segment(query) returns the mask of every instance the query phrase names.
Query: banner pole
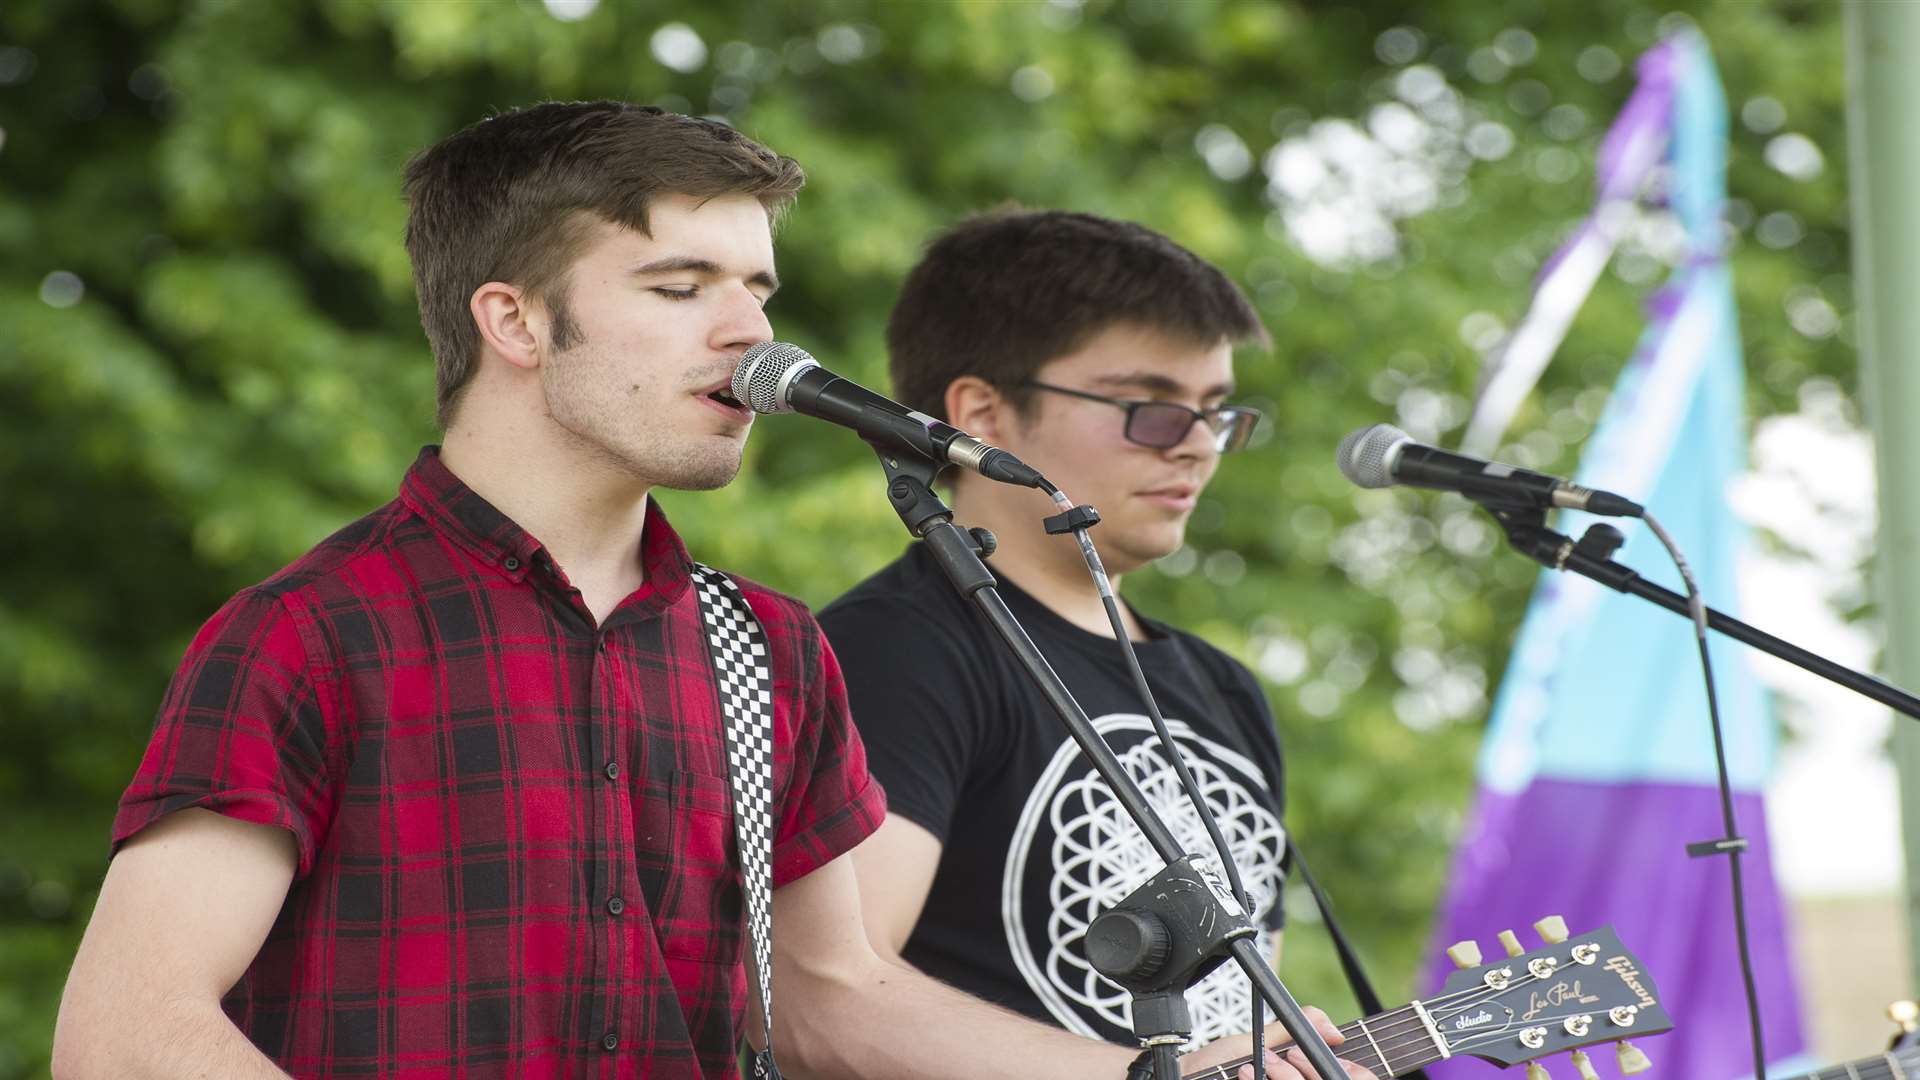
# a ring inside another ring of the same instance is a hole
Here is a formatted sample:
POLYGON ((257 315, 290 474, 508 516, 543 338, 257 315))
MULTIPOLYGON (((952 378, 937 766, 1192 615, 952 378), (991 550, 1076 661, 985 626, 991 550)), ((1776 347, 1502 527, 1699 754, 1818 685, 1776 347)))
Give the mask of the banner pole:
MULTIPOLYGON (((1858 398, 1863 404, 1875 443, 1879 513, 1875 590, 1885 620, 1887 673, 1894 682, 1909 684, 1920 675, 1920 426, 1912 421, 1920 412, 1920 306, 1913 298, 1920 285, 1920 139, 1911 108, 1920 98, 1920 4, 1849 1, 1845 9, 1848 130, 1853 257, 1861 371, 1858 398)), ((1905 894, 1910 988, 1920 989, 1920 809, 1920 730, 1896 723, 1892 733, 1893 756, 1900 780, 1906 875, 1905 894)))

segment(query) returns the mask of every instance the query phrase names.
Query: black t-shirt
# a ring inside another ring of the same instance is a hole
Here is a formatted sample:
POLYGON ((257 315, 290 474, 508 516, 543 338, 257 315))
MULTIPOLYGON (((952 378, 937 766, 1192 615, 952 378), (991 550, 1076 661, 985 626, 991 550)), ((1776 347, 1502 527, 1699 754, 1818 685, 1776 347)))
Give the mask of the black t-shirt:
MULTIPOLYGON (((926 905, 902 955, 919 969, 975 995, 1086 1035, 1132 1045, 1129 996, 1088 966, 1082 944, 1088 922, 1160 869, 1160 860, 983 615, 955 592, 921 544, 818 613, 844 671, 854 720, 865 743, 870 768, 888 792, 889 810, 930 830, 944 845, 926 905)), ((1143 618, 1151 639, 1135 645, 1149 685, 1229 841, 1260 922, 1271 932, 1281 926, 1282 766, 1275 726, 1258 683, 1242 665, 1191 635, 1143 618)), ((1212 845, 1184 795, 1135 690, 1118 643, 1079 629, 1003 579, 1000 595, 1188 851, 1212 859, 1212 845)), ((1189 995, 1198 1041, 1248 1030, 1252 998, 1245 978, 1231 962, 1197 983, 1189 995)))

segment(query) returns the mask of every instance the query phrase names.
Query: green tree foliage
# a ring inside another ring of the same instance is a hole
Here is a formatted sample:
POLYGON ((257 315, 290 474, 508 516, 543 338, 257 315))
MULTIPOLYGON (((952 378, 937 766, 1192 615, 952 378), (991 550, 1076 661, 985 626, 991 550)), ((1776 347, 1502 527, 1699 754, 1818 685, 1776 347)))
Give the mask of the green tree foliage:
MULTIPOLYGON (((136 764, 156 701, 189 635, 222 599, 388 497, 418 444, 432 440, 431 364, 411 295, 397 176, 409 153, 496 108, 552 98, 618 97, 719 115, 804 163, 812 178, 779 241, 785 288, 770 312, 778 332, 860 379, 883 380, 882 325, 896 283, 940 224, 1007 200, 1135 218, 1174 235, 1246 283, 1279 343, 1239 361, 1245 395, 1270 410, 1270 439, 1226 465, 1194 519, 1188 549, 1126 584, 1136 603, 1207 634, 1267 675, 1289 753, 1291 818, 1392 997, 1408 992, 1467 801, 1480 722, 1534 574, 1463 503, 1397 492, 1357 495, 1334 471, 1331 449, 1348 429, 1385 418, 1443 439, 1458 433, 1487 342, 1521 313, 1530 276, 1587 207, 1597 138, 1632 86, 1632 59, 1664 33, 1696 20, 1716 52, 1733 106, 1733 239, 1756 414, 1789 409, 1803 380, 1851 373, 1837 4, 1682 2, 1690 16, 1641 0, 1314 4, 1299 0, 1059 0, 1021 3, 413 2, 406 0, 29 0, 0 8, 0 676, 0 1080, 43 1071, 57 993, 104 866, 113 802, 136 764), (1765 159, 1783 123, 1827 158, 1788 176, 1765 159), (1335 189, 1372 192, 1360 203, 1324 200, 1335 189)), ((663 497, 701 555, 824 603, 904 544, 863 446, 818 425, 772 420, 756 431, 743 479, 720 493, 663 497)), ((1665 269, 1655 221, 1606 277, 1517 426, 1506 456, 1566 472, 1641 324, 1640 306, 1665 269)), ((1351 1007, 1304 913, 1286 971, 1302 999, 1351 1007)))

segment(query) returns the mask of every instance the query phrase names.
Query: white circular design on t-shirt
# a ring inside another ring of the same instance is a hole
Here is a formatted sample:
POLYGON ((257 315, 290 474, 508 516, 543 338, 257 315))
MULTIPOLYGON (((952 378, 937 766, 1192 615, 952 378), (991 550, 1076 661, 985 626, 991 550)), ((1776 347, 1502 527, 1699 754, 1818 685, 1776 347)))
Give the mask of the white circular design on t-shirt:
MULTIPOLYGON (((1099 1038, 1093 1019, 1131 1029, 1130 993, 1091 969, 1080 946, 1091 920, 1132 892, 1165 865, 1075 743, 1066 741, 1041 773, 1016 825, 1005 865, 1002 894, 1002 917, 1015 963, 1030 988, 1064 1028, 1099 1038), (1048 875, 1049 917, 1046 926, 1028 926, 1022 901, 1028 872, 1048 875), (1032 850, 1043 821, 1053 835, 1050 851, 1032 850)), ((1197 734, 1184 721, 1166 721, 1218 822, 1243 878, 1258 924, 1276 901, 1286 834, 1272 810, 1269 780, 1254 762, 1231 748, 1197 734)), ((1101 735, 1140 731, 1145 737, 1115 753, 1185 851, 1199 856, 1201 864, 1219 874, 1210 838, 1180 786, 1177 775, 1147 716, 1111 713, 1092 721, 1101 735)), ((1235 963, 1228 962, 1194 985, 1187 994, 1197 1042, 1247 1030, 1251 1021, 1251 987, 1235 963)), ((1262 955, 1272 957, 1272 934, 1262 931, 1262 955)))

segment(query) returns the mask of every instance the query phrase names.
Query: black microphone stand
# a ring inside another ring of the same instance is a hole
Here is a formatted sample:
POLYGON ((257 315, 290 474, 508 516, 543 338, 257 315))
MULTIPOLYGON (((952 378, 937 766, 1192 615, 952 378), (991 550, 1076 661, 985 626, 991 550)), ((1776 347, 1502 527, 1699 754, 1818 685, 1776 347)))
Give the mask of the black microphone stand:
POLYGON ((1343 1080, 1346 1074, 1324 1040, 1256 947, 1256 926, 1224 885, 1185 853, 1068 690, 1006 606, 983 560, 995 547, 991 534, 979 528, 963 533, 952 521, 952 510, 930 489, 934 478, 945 466, 870 441, 888 478, 887 498, 910 533, 924 542, 956 589, 976 605, 1008 646, 1166 866, 1091 926, 1086 939, 1090 963, 1132 993, 1135 1032, 1152 1052, 1155 1080, 1179 1080, 1177 1051, 1191 1033, 1192 1024, 1184 994, 1193 981, 1231 958, 1238 963, 1323 1080, 1343 1080))
MULTIPOLYGON (((1610 559, 1625 540, 1618 529, 1604 522, 1593 523, 1578 542, 1545 526, 1545 512, 1535 507, 1510 506, 1484 501, 1480 503, 1499 521, 1515 550, 1554 570, 1571 571, 1619 591, 1641 598, 1688 618, 1688 601, 1684 596, 1644 580, 1636 571, 1610 559)), ((1912 718, 1920 719, 1920 699, 1896 686, 1834 662, 1708 607, 1706 611, 1709 628, 1827 679, 1912 718)))
POLYGON ((1693 858, 1727 857, 1729 866, 1733 918, 1752 1036, 1755 1076, 1765 1080, 1764 1028, 1761 1020, 1747 927, 1741 859, 1750 846, 1737 828, 1706 633, 1709 628, 1817 674, 1912 717, 1920 718, 1920 700, 1896 687, 1820 657, 1707 607, 1672 540, 1649 513, 1646 523, 1669 549, 1692 595, 1685 597, 1653 584, 1611 558, 1625 540, 1620 530, 1604 522, 1591 525, 1578 542, 1545 526, 1545 509, 1482 496, 1475 499, 1500 522, 1514 548, 1551 569, 1572 571, 1621 592, 1643 598, 1692 620, 1704 672, 1724 830, 1722 837, 1686 844, 1686 853, 1693 858))

